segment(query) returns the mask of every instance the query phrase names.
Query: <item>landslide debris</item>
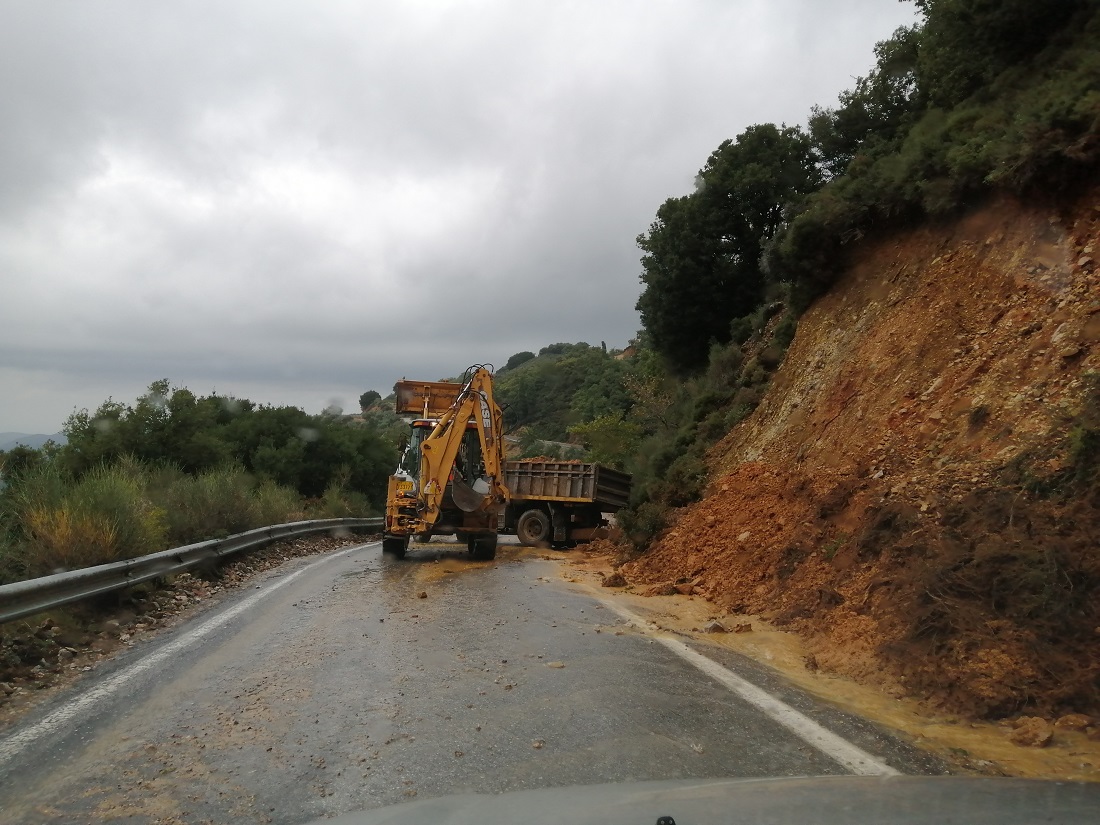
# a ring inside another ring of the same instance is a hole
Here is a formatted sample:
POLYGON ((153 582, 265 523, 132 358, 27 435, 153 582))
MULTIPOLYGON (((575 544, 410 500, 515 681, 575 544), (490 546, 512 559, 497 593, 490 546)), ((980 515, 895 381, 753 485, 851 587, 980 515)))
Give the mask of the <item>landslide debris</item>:
POLYGON ((979 717, 1100 712, 1100 289, 1096 262, 1100 239, 1100 189, 1094 186, 1065 208, 1000 199, 951 226, 927 226, 864 245, 839 283, 805 313, 786 359, 759 407, 710 452, 711 479, 705 500, 686 508, 644 555, 621 568, 627 579, 654 594, 682 581, 732 613, 757 613, 806 636, 816 665, 925 700, 943 709, 979 717))

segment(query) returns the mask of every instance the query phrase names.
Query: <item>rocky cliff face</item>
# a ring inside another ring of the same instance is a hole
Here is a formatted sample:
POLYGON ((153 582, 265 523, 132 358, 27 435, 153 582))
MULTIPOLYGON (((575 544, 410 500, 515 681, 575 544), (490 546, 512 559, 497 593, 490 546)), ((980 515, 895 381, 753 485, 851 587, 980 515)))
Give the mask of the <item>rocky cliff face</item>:
POLYGON ((815 664, 978 715, 999 715, 1025 708, 1096 711, 1100 703, 1100 507, 1095 482, 1085 478, 1100 449, 1091 439, 1100 438, 1100 189, 1094 188, 1061 210, 1008 200, 989 205, 950 226, 930 226, 862 245, 845 277, 801 318, 794 342, 761 405, 711 453, 712 483, 706 499, 682 512, 676 525, 624 572, 635 580, 650 582, 688 580, 731 611, 763 614, 810 635, 815 664))

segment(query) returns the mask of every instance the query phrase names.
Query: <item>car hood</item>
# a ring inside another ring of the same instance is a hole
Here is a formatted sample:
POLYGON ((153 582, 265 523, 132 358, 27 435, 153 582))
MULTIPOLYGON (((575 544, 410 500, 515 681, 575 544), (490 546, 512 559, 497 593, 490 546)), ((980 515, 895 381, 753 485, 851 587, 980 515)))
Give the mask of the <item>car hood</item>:
POLYGON ((411 825, 417 823, 444 825, 653 825, 660 816, 671 816, 677 825, 784 825, 810 823, 821 825, 1019 825, 1048 822, 1063 825, 1095 825, 1100 809, 1100 785, 1033 780, 950 777, 854 777, 844 776, 780 779, 681 780, 549 788, 493 795, 465 794, 418 801, 316 821, 328 825, 411 825))

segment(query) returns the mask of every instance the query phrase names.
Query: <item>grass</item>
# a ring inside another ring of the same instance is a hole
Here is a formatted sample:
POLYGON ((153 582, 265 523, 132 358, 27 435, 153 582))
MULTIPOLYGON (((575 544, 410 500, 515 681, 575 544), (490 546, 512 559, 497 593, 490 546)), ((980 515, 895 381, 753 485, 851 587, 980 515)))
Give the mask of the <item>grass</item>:
POLYGON ((7 480, 7 486, 0 491, 0 583, 8 582, 140 556, 163 549, 220 537, 263 526, 301 520, 308 517, 327 518, 370 515, 373 511, 365 497, 348 489, 340 479, 330 484, 321 499, 307 503, 292 489, 253 476, 234 464, 190 475, 169 464, 150 465, 128 457, 112 463, 97 466, 77 478, 67 474, 54 463, 44 461, 7 480))

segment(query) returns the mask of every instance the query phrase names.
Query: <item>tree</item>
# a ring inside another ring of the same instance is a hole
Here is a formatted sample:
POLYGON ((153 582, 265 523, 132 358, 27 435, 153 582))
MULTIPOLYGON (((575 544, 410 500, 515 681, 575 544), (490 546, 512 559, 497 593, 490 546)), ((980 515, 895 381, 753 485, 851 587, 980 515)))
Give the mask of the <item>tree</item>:
POLYGON ((643 251, 641 279, 645 287, 636 305, 655 348, 677 373, 692 373, 704 367, 711 342, 728 343, 731 319, 750 314, 762 300, 764 279, 759 260, 765 244, 783 223, 786 209, 820 186, 822 180, 813 158, 809 137, 798 128, 764 124, 750 127, 734 141, 723 141, 698 174, 694 194, 668 200, 659 208, 656 221, 636 241, 643 251))
POLYGON ((991 83, 997 76, 1011 67, 1022 64, 1045 47, 1058 32, 1062 31, 1078 12, 1095 6, 1095 0, 942 0, 914 0, 926 17, 921 33, 918 64, 921 87, 931 106, 950 108, 991 83))
POLYGON ((843 174, 858 152, 867 151, 872 143, 877 146, 893 144, 905 135, 920 107, 917 72, 919 28, 914 26, 898 28, 890 39, 875 44, 876 66, 866 77, 858 78, 854 89, 843 92, 839 97, 840 106, 836 109, 813 107, 809 121, 809 130, 816 158, 821 170, 830 178, 843 174))
POLYGON ((533 352, 523 351, 514 354, 508 359, 502 371, 505 370, 511 370, 530 360, 532 360, 536 357, 533 352))
POLYGON ((295 489, 307 497, 319 497, 334 479, 345 476, 354 490, 381 498, 387 476, 396 458, 393 444, 374 427, 355 427, 344 421, 335 409, 314 417, 295 407, 258 406, 246 401, 218 396, 198 397, 185 388, 169 389, 168 381, 157 381, 131 406, 107 400, 92 415, 85 410, 73 414, 64 427, 69 442, 58 451, 65 466, 79 476, 97 467, 133 457, 143 462, 173 464, 191 475, 234 463, 251 472, 295 489))
POLYGON ((605 414, 626 412, 632 402, 624 386, 626 366, 601 349, 581 342, 574 344, 559 343, 543 348, 537 356, 527 360, 512 370, 501 371, 495 389, 498 400, 505 406, 505 420, 510 430, 522 427, 539 429, 540 437, 551 440, 563 440, 568 437, 568 427, 605 414))
POLYGON ((367 390, 359 398, 360 409, 364 412, 381 400, 381 394, 374 390, 367 390))

